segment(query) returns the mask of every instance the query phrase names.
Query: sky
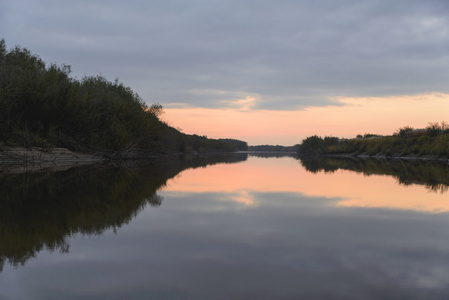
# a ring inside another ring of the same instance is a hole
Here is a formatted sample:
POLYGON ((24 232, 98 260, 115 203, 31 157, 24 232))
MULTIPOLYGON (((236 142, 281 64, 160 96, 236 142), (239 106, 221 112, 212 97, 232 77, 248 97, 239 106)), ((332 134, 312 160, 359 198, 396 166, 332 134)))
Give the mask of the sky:
POLYGON ((137 93, 149 105, 159 102, 164 108, 163 120, 186 133, 204 135, 213 138, 234 138, 247 141, 249 145, 268 144, 293 145, 310 135, 350 137, 365 133, 390 134, 404 126, 423 128, 430 122, 448 121, 449 99, 449 0, 314 0, 306 1, 278 0, 166 0, 162 1, 134 0, 123 1, 113 0, 0 0, 0 38, 4 38, 8 49, 18 45, 40 56, 45 62, 71 65, 73 78, 101 75, 112 81, 117 79, 137 93))

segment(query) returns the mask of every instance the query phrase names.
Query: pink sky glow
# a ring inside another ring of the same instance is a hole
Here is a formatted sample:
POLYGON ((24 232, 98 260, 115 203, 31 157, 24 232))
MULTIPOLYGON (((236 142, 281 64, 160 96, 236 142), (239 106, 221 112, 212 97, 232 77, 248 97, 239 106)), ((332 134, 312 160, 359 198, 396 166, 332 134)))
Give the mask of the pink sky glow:
POLYGON ((316 134, 321 136, 354 137, 358 134, 372 133, 377 134, 391 134, 399 128, 406 126, 410 126, 414 128, 422 128, 427 126, 429 122, 436 122, 447 121, 447 113, 449 109, 449 94, 437 93, 408 96, 350 98, 344 97, 335 97, 337 105, 322 107, 309 107, 303 110, 290 111, 262 110, 253 110, 242 100, 242 107, 233 109, 181 108, 165 108, 165 113, 162 117, 164 121, 188 134, 205 135, 210 138, 233 138, 246 141, 249 145, 270 144, 276 144, 288 146, 300 143, 304 137, 316 134))

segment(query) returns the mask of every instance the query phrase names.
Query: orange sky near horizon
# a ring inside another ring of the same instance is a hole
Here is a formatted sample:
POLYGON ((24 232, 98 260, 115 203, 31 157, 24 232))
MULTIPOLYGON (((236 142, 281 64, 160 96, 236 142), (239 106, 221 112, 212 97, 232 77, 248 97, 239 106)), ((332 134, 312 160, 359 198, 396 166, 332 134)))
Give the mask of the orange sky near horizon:
POLYGON ((265 144, 290 146, 301 142, 303 138, 316 134, 321 136, 354 137, 358 134, 372 133, 377 134, 393 134, 399 127, 410 126, 414 128, 424 128, 431 122, 447 121, 447 113, 449 109, 449 94, 437 93, 428 94, 409 96, 375 97, 335 97, 335 105, 323 107, 309 107, 302 110, 289 111, 275 110, 252 110, 246 99, 239 99, 233 103, 243 105, 234 109, 180 108, 165 108, 162 119, 172 126, 181 129, 184 133, 191 134, 205 135, 211 138, 233 138, 246 141, 250 145, 256 145, 265 144))

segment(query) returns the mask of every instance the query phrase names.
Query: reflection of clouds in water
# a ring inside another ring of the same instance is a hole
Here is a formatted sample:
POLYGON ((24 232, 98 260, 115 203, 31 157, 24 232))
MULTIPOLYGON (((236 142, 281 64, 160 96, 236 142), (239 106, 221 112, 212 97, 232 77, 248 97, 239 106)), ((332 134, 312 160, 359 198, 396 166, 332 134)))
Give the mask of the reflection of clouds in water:
POLYGON ((340 169, 332 173, 319 172, 311 173, 302 168, 293 158, 288 157, 276 159, 269 159, 257 157, 249 157, 245 163, 232 165, 218 165, 204 169, 192 169, 184 171, 182 176, 168 182, 167 187, 163 190, 170 191, 205 193, 224 193, 239 194, 243 191, 247 191, 247 194, 236 195, 234 200, 243 203, 254 203, 254 199, 246 198, 253 193, 260 192, 272 193, 277 192, 287 192, 301 194, 313 197, 320 197, 340 200, 328 204, 339 207, 364 207, 419 211, 427 213, 434 213, 449 212, 449 202, 445 193, 429 193, 429 188, 421 184, 401 185, 397 184, 397 180, 392 176, 373 174, 366 176, 362 173, 340 169))
POLYGON ((162 206, 155 209, 148 205, 143 206, 135 218, 115 234, 112 230, 106 230, 100 238, 84 238, 77 234, 67 239, 71 246, 70 253, 62 255, 42 251, 25 267, 11 272, 11 266, 5 266, 5 271, 11 279, 0 281, 0 299, 8 290, 8 295, 21 294, 31 291, 34 298, 47 299, 46 291, 52 291, 58 300, 72 293, 84 299, 106 298, 141 299, 150 295, 157 298, 178 299, 192 298, 197 299, 312 299, 390 299, 444 298, 449 292, 449 213, 430 214, 408 209, 415 199, 435 205, 432 199, 443 199, 444 195, 432 193, 420 199, 417 195, 423 195, 423 186, 398 186, 389 176, 368 176, 342 170, 333 174, 308 174, 291 159, 268 160, 251 158, 243 164, 214 166, 209 168, 187 170, 152 196, 146 196, 146 203, 162 206), (398 205, 395 209, 386 209, 388 203, 398 205), (356 200, 362 201, 346 206, 341 205, 356 200))
POLYGON ((254 192, 246 190, 240 190, 235 192, 225 193, 212 193, 208 192, 202 193, 197 193, 174 191, 163 191, 162 193, 176 199, 187 197, 198 197, 208 199, 207 203, 205 203, 199 206, 191 206, 187 209, 193 209, 197 211, 202 211, 227 210, 231 211, 236 209, 249 208, 253 208, 258 207, 259 203, 258 199, 254 196, 254 192))
MULTIPOLYGON (((343 283, 349 279, 362 285, 378 285, 378 290, 392 284, 397 284, 401 287, 424 288, 445 288, 449 281, 447 274, 449 270, 448 265, 441 265, 446 259, 448 245, 445 239, 449 236, 443 229, 448 220, 448 216, 444 214, 435 219, 432 215, 403 211, 393 211, 382 209, 340 208, 330 206, 340 199, 314 198, 296 194, 268 193, 270 194, 252 194, 260 207, 247 213, 253 223, 243 225, 257 227, 258 236, 271 246, 270 254, 278 253, 275 260, 280 263, 291 264, 295 269, 313 276, 329 276, 329 280, 343 283), (336 274, 342 274, 342 279, 332 278, 336 274)), ((266 256, 264 261, 269 264, 270 256, 266 256)), ((258 250, 253 251, 257 256, 258 250)))
POLYGON ((425 213, 445 213, 449 212, 449 203, 444 195, 432 195, 427 198, 425 197, 419 198, 413 197, 395 198, 393 202, 389 197, 386 198, 375 194, 369 197, 348 199, 341 200, 333 204, 337 207, 379 208, 394 210, 408 210, 425 213))
POLYGON ((20 288, 32 285, 29 280, 39 273, 39 289, 53 290, 62 293, 73 292, 72 282, 82 285, 85 297, 113 296, 136 300, 152 294, 171 299, 185 299, 187 294, 196 299, 245 299, 320 298, 337 299, 422 298, 443 298, 449 287, 449 219, 447 214, 425 214, 408 211, 337 207, 330 205, 342 199, 306 196, 296 193, 262 193, 243 190, 237 193, 189 193, 161 191, 164 202, 158 210, 148 207, 117 234, 107 233, 100 239, 72 239, 71 253, 62 256, 56 265, 51 256, 44 253, 31 267, 19 269, 20 288), (248 206, 234 199, 241 196, 257 204, 248 206), (64 273, 64 280, 58 279, 64 273))
POLYGON ((230 199, 235 202, 244 204, 246 206, 252 206, 256 204, 256 203, 252 194, 251 195, 248 191, 242 190, 244 191, 241 191, 236 195, 231 198, 230 199))

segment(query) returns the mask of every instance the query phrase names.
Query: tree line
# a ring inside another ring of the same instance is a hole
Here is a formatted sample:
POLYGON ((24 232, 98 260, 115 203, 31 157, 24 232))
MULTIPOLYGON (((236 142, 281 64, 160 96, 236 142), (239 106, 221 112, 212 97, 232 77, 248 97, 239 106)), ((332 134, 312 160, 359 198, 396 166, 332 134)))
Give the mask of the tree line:
POLYGON ((253 146, 249 146, 248 148, 248 151, 264 152, 296 152, 297 150, 297 145, 293 146, 270 145, 269 145, 257 145, 253 146))
POLYGON ((444 121, 440 123, 429 123, 427 127, 422 129, 417 129, 407 126, 399 129, 391 135, 384 136, 372 134, 359 135, 355 138, 351 139, 342 139, 335 137, 321 137, 316 135, 308 137, 300 143, 297 153, 302 156, 307 155, 331 155, 348 154, 352 155, 365 154, 372 156, 376 155, 393 156, 397 157, 404 156, 424 156, 449 157, 449 125, 444 121))
POLYGON ((146 153, 161 154, 180 152, 223 151, 236 151, 246 148, 247 144, 242 141, 222 139, 211 139, 194 135, 187 135, 161 121, 162 106, 158 104, 147 106, 138 94, 117 80, 112 82, 101 76, 87 76, 79 80, 70 77, 71 67, 67 65, 47 64, 36 55, 24 48, 17 46, 8 51, 4 38, 0 42, 0 145, 50 148, 56 146, 81 151, 99 151, 124 154, 139 150, 146 153))

